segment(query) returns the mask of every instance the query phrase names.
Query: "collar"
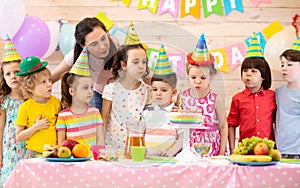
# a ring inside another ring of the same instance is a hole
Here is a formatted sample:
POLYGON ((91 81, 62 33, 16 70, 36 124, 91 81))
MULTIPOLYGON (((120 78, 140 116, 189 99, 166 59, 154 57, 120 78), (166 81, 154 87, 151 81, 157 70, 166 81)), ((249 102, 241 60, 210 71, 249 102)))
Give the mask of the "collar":
POLYGON ((174 106, 174 102, 172 102, 169 106, 162 108, 158 106, 154 101, 153 104, 154 110, 163 110, 168 112, 172 112, 170 111, 172 110, 174 106))
POLYGON ((261 95, 265 95, 266 91, 262 86, 260 90, 256 92, 253 92, 247 87, 246 86, 244 91, 243 91, 245 95, 249 96, 256 93, 261 95))

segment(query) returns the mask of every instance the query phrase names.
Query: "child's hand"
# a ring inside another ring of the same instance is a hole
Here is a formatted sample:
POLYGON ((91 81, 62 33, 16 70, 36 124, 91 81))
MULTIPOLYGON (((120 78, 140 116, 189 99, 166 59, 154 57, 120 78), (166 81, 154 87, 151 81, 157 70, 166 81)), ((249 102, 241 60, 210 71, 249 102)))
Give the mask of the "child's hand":
POLYGON ((37 118, 35 123, 34 125, 36 129, 36 130, 40 130, 49 128, 50 124, 48 120, 48 118, 45 118, 41 119, 42 115, 40 114, 37 118))

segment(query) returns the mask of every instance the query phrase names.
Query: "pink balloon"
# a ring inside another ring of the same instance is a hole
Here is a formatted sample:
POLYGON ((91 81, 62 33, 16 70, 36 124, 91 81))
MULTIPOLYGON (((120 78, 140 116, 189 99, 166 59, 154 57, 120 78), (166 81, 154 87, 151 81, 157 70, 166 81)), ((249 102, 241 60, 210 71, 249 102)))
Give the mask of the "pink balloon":
POLYGON ((36 56, 40 58, 47 52, 50 42, 50 32, 47 25, 44 21, 37 17, 32 16, 29 16, 25 17, 24 21, 21 27, 12 39, 14 43, 16 48, 20 54, 22 58, 24 58, 30 56, 36 56))

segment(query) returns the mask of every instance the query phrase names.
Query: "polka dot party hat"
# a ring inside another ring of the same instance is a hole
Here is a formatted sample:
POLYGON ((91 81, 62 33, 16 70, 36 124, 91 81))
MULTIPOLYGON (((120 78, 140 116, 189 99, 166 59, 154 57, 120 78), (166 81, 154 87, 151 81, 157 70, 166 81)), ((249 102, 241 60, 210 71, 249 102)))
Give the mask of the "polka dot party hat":
POLYGON ((253 33, 248 49, 246 56, 246 58, 252 58, 259 57, 263 57, 263 53, 257 38, 255 33, 253 33))
POLYGON ((162 45, 160 49, 159 55, 157 61, 154 71, 153 77, 159 78, 169 83, 171 86, 176 87, 177 82, 177 78, 175 73, 173 71, 164 47, 164 45, 162 45))
POLYGON ((71 73, 82 76, 89 76, 91 75, 90 72, 88 61, 87 51, 86 46, 85 46, 82 51, 80 55, 75 63, 72 67, 70 71, 70 73, 71 73))
POLYGON ((6 35, 6 38, 4 42, 5 42, 4 46, 2 62, 17 61, 21 61, 22 59, 20 55, 17 51, 13 43, 9 37, 10 36, 6 35))
POLYGON ((297 40, 294 42, 291 48, 292 49, 298 51, 300 51, 300 36, 298 36, 297 40))
POLYGON ((201 34, 197 44, 196 47, 193 52, 189 53, 187 56, 187 62, 192 65, 205 66, 210 65, 214 63, 214 58, 209 52, 204 35, 205 34, 201 34))

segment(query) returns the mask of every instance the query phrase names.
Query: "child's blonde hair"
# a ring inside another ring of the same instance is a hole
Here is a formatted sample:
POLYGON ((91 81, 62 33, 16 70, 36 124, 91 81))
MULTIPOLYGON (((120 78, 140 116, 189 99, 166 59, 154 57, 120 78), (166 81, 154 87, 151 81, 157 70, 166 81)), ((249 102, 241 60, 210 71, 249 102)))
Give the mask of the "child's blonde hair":
POLYGON ((214 77, 217 73, 217 71, 214 65, 214 63, 213 63, 209 65, 194 65, 187 63, 186 62, 186 67, 185 65, 187 75, 189 75, 189 70, 190 72, 191 67, 204 67, 208 68, 209 72, 209 76, 212 77, 214 77))
POLYGON ((45 67, 43 69, 25 76, 20 76, 21 82, 21 89, 24 96, 24 97, 28 98, 32 98, 33 95, 31 91, 29 90, 33 90, 39 83, 40 78, 43 76, 47 75, 51 75, 51 73, 49 69, 45 67))

